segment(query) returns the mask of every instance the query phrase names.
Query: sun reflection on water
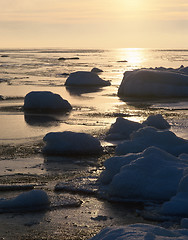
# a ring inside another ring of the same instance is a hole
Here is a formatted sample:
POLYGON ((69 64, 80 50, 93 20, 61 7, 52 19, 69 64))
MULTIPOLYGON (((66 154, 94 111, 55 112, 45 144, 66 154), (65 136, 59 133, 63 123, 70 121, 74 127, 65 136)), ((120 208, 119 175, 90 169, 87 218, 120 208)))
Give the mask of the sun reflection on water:
POLYGON ((121 48, 123 49, 118 49, 117 56, 118 59, 120 59, 120 61, 127 61, 127 68, 131 69, 140 68, 142 67, 146 57, 146 50, 141 48, 121 48))

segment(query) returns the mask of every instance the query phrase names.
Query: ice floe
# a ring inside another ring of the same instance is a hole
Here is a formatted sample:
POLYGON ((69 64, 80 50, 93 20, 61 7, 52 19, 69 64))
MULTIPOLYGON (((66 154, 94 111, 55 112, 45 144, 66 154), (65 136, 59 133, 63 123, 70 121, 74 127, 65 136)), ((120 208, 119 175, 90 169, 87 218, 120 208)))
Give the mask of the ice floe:
POLYGON ((161 114, 157 114, 155 115, 151 115, 141 124, 154 127, 158 129, 166 129, 170 128, 170 124, 165 120, 161 114))
POLYGON ((167 215, 180 216, 184 216, 188 217, 188 175, 185 175, 181 180, 178 187, 177 194, 170 199, 170 201, 164 203, 161 210, 161 213, 167 215))
POLYGON ((103 70, 95 67, 93 68, 92 68, 91 72, 98 73, 103 72, 103 70))
POLYGON ((1 57, 9 57, 9 55, 1 55, 1 57))
POLYGON ((24 110, 38 111, 41 112, 49 112, 64 111, 71 110, 72 108, 69 102, 61 97, 59 94, 56 94, 49 91, 32 91, 25 96, 24 101, 24 110))
POLYGON ((120 117, 117 118, 115 123, 112 124, 106 136, 106 140, 112 141, 117 140, 130 139, 130 136, 132 132, 137 131, 137 130, 146 126, 152 126, 158 129, 166 129, 170 128, 170 124, 165 120, 161 114, 157 114, 155 115, 151 115, 142 123, 135 122, 124 118, 120 117))
POLYGON ((47 145, 43 148, 43 152, 46 154, 69 155, 97 155, 101 153, 103 149, 98 139, 88 134, 68 131, 63 131, 65 132, 53 132, 46 134, 46 135, 43 139, 46 144, 47 145))
POLYGON ((61 57, 57 59, 61 61, 68 60, 79 60, 79 57, 73 57, 67 58, 61 57))
POLYGON ((187 240, 188 238, 188 230, 184 229, 172 230, 166 229, 159 226, 144 224, 138 223, 140 224, 135 224, 119 227, 108 227, 103 230, 98 234, 89 240, 141 240, 169 240, 187 240))
POLYGON ((129 139, 132 132, 137 130, 143 127, 143 125, 137 122, 131 121, 127 119, 120 117, 119 117, 115 120, 117 121, 113 124, 111 126, 108 132, 107 133, 106 140, 114 140, 129 139))
POLYGON ((46 192, 42 190, 30 190, 32 191, 22 193, 16 197, 11 199, 0 199, 0 212, 23 211, 35 211, 47 209, 50 203, 48 196, 46 192))
POLYGON ((188 97, 188 74, 186 76, 187 70, 182 68, 178 70, 172 69, 174 70, 168 70, 162 69, 164 70, 154 69, 141 69, 130 71, 125 72, 123 79, 119 87, 118 92, 118 96, 129 97, 166 97, 188 97))
POLYGON ((111 81, 106 81, 100 78, 96 73, 92 72, 82 71, 77 71, 79 72, 74 72, 70 74, 65 83, 66 86, 107 86, 111 85, 110 82, 111 81))
POLYGON ((128 154, 124 156, 117 157, 113 157, 105 161, 104 165, 106 169, 102 173, 99 179, 101 184, 100 191, 104 195, 109 199, 118 199, 134 201, 152 200, 153 201, 164 201, 169 199, 176 194, 178 187, 180 181, 184 174, 184 170, 188 168, 187 162, 182 161, 178 158, 158 148, 150 147, 141 153, 135 154, 128 154))
POLYGON ((130 140, 126 140, 118 145, 116 148, 116 154, 119 155, 124 155, 128 153, 133 153, 140 152, 149 147, 150 146, 155 146, 164 150, 172 154, 177 156, 183 153, 188 153, 188 140, 178 137, 172 132, 168 130, 157 130, 156 128, 150 127, 144 127, 135 132, 131 133, 130 140))

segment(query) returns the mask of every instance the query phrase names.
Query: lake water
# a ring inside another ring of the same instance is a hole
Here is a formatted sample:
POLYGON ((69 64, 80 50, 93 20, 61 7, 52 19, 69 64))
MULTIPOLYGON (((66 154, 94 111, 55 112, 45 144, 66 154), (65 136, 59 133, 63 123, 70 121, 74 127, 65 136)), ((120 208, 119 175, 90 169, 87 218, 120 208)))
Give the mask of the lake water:
MULTIPOLYGON (((63 199, 66 194, 57 194, 53 191, 56 183, 70 180, 74 184, 76 179, 82 181, 83 176, 91 176, 98 177, 103 168, 102 163, 111 153, 104 154, 101 158, 94 159, 90 157, 85 159, 77 158, 57 158, 42 156, 41 151, 43 145, 42 138, 49 132, 70 130, 89 133, 99 138, 103 146, 111 146, 104 140, 105 134, 118 116, 142 123, 149 115, 161 113, 166 120, 171 124, 171 130, 181 137, 188 139, 188 99, 153 99, 148 100, 134 99, 122 100, 116 95, 125 71, 139 68, 160 67, 170 67, 175 68, 188 65, 188 50, 127 49, 96 50, 76 49, 5 49, 0 51, 0 95, 4 98, 0 102, 0 176, 1 184, 35 184, 35 188, 44 189, 53 200, 58 203, 59 198, 63 199), (73 108, 69 113, 49 115, 37 114, 25 114, 22 109, 25 95, 29 92, 34 90, 43 91, 50 91, 57 93, 70 102, 73 108), (77 71, 90 71, 94 66, 103 70, 100 76, 103 80, 111 80, 111 86, 100 88, 66 88, 64 84, 69 73, 77 71), (61 57, 78 59, 57 60, 61 57)), ((1 214, 0 223, 0 238, 11 239, 63 239, 75 239, 75 235, 80 239, 87 239, 107 226, 127 224, 146 221, 137 214, 136 206, 123 205, 110 203, 99 199, 77 194, 75 197, 82 200, 82 206, 78 208, 61 208, 55 211, 48 211, 43 213, 9 214, 1 214), (101 216, 106 217, 107 221, 99 221, 101 216)), ((13 191, 6 192, 0 191, 0 198, 8 198, 16 196, 21 192, 13 191)))
POLYGON ((134 101, 134 100, 127 102, 120 100, 117 96, 118 87, 123 77, 125 71, 139 68, 160 67, 159 66, 177 68, 181 65, 187 66, 188 58, 188 50, 165 50, 143 49, 118 49, 104 50, 98 49, 94 50, 78 49, 14 49, 10 50, 0 50, 0 55, 5 57, 0 57, 0 94, 6 99, 0 102, 0 142, 4 144, 9 143, 32 141, 36 138, 41 140, 47 132, 69 130, 76 131, 89 132, 98 136, 103 134, 115 120, 117 116, 123 116, 131 120, 140 122, 144 120, 148 115, 156 113, 162 113, 172 125, 172 129, 179 135, 187 138, 188 134, 186 133, 187 123, 187 116, 188 102, 184 99, 163 101, 159 103, 150 101, 148 102, 134 101), (24 98, 27 93, 34 90, 45 90, 60 94, 61 96, 69 101, 74 108, 70 113, 65 115, 45 116, 45 120, 42 116, 28 115, 24 115, 22 109, 24 98), (77 71, 89 71, 94 67, 98 67, 104 71, 99 75, 102 79, 111 81, 112 86, 96 89, 76 88, 66 88, 64 84, 69 73, 77 71), (78 59, 68 59, 64 61, 58 60, 60 57, 69 58, 80 58, 78 59))

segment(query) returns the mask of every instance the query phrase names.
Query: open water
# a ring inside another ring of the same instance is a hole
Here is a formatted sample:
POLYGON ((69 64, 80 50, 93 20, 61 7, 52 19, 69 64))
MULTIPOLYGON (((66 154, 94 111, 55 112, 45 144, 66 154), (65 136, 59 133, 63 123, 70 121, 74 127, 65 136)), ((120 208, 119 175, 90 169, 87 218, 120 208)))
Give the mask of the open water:
POLYGON ((143 121, 149 114, 162 113, 172 125, 172 129, 180 136, 188 138, 187 128, 188 106, 188 102, 184 99, 152 101, 143 102, 139 100, 123 101, 117 97, 117 91, 123 77, 125 71, 139 68, 160 67, 168 67, 177 68, 181 65, 187 66, 188 62, 188 50, 133 49, 113 49, 109 50, 95 49, 5 49, 0 49, 0 94, 5 99, 0 102, 0 143, 4 144, 26 142, 35 139, 42 139, 47 132, 54 131, 62 131, 67 130, 88 132, 102 136, 107 131, 112 123, 115 122, 116 117, 121 116, 139 122, 143 121), (51 91, 60 95, 71 103, 73 109, 69 114, 52 116, 45 116, 25 115, 22 109, 24 97, 27 93, 34 90, 42 90, 51 91), (98 67, 104 71, 99 76, 105 80, 110 80, 112 85, 108 87, 95 89, 79 88, 66 88, 64 84, 69 73, 77 71, 89 71, 94 67, 98 67), (77 59, 57 60, 61 57, 68 58, 79 58, 77 59))
MULTIPOLYGON (((1 97, 0 104, 0 178, 1 184, 25 184, 32 183, 37 188, 45 190, 51 198, 55 199, 59 197, 63 200, 66 194, 54 194, 54 186, 59 182, 70 180, 71 184, 76 182, 74 178, 81 181, 82 177, 90 175, 97 177, 102 170, 102 162, 111 155, 108 152, 98 159, 62 158, 44 157, 41 153, 43 145, 42 138, 49 132, 70 130, 89 133, 99 138, 103 146, 110 149, 111 144, 104 140, 105 134, 118 117, 124 117, 130 120, 141 122, 145 120, 149 115, 161 113, 166 120, 171 124, 171 130, 181 137, 188 139, 188 99, 150 99, 146 100, 136 99, 130 99, 122 100, 116 95, 125 71, 139 68, 160 67, 175 68, 188 65, 188 50, 132 49, 114 49, 108 50, 94 49, 0 49, 0 93, 1 97), (29 92, 34 90, 43 91, 50 91, 57 93, 70 102, 73 108, 70 112, 63 114, 46 115, 42 114, 26 114, 23 110, 24 96, 29 92), (90 71, 94 66, 103 70, 100 76, 103 80, 111 80, 111 86, 100 88, 68 88, 64 86, 68 74, 77 71, 90 71), (60 58, 70 58, 66 60, 57 60, 60 58)), ((135 207, 104 202, 99 199, 86 196, 74 195, 82 201, 82 206, 78 208, 64 208, 48 212, 25 214, 1 214, 0 221, 0 239, 87 239, 106 226, 115 225, 120 225, 145 221, 138 217, 135 207), (99 219, 108 219, 103 222, 99 219)), ((0 198, 17 196, 21 192, 13 191, 5 192, 1 191, 0 198)))

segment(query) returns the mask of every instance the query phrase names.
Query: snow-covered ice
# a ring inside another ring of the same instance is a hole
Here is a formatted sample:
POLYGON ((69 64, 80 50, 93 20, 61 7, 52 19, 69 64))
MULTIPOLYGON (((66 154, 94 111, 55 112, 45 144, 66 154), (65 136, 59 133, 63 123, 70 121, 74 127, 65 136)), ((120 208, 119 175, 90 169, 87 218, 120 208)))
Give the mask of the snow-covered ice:
POLYGON ((155 147, 150 147, 141 153, 135 154, 128 154, 124 156, 110 158, 103 164, 106 168, 102 173, 99 179, 101 184, 101 192, 105 195, 110 199, 121 199, 134 201, 147 200, 161 201, 168 200, 177 193, 178 185, 180 181, 184 174, 185 169, 188 168, 188 164, 182 161, 178 158, 162 150, 155 147))
POLYGON ((146 126, 150 126, 154 127, 158 129, 166 129, 170 128, 170 124, 165 120, 161 114, 157 114, 155 115, 151 115, 142 123, 135 122, 124 118, 120 117, 117 118, 115 123, 112 124, 108 132, 107 133, 106 140, 115 140, 130 139, 130 134, 135 131, 146 126))
POLYGON ((93 68, 92 68, 91 72, 98 73, 103 72, 103 70, 95 67, 93 68))
POLYGON ((181 179, 181 180, 178 187, 177 194, 170 199, 170 201, 164 203, 161 210, 161 213, 167 215, 184 216, 188 217, 188 174, 181 179))
POLYGON ((106 81, 100 78, 96 73, 92 72, 82 71, 77 71, 79 72, 74 72, 70 74, 65 83, 66 86, 107 86, 111 85, 110 82, 111 81, 106 81))
POLYGON ((181 228, 188 228, 188 218, 182 218, 181 221, 181 228))
POLYGON ((89 240, 141 240, 187 240, 188 238, 188 230, 184 229, 174 230, 169 230, 158 226, 146 224, 131 224, 133 225, 129 225, 120 227, 108 227, 103 230, 98 234, 89 240))
POLYGON ((137 130, 143 127, 143 125, 137 122, 131 121, 127 119, 120 117, 119 117, 115 120, 117 121, 113 124, 111 126, 108 132, 107 133, 106 140, 116 140, 129 139, 132 132, 137 130))
POLYGON ((53 93, 49 91, 32 91, 25 96, 24 101, 24 110, 28 110, 46 112, 53 112, 60 111, 71 110, 72 108, 72 107, 68 101, 64 99, 58 94, 53 93))
POLYGON ((77 155, 96 155, 100 154, 103 150, 99 140, 96 138, 88 134, 68 131, 63 131, 65 132, 53 132, 46 134, 46 135, 43 139, 46 144, 46 145, 43 150, 44 153, 48 154, 77 155))
POLYGON ((140 69, 136 70, 130 71, 125 71, 123 79, 119 87, 118 92, 118 96, 131 97, 188 97, 188 75, 184 74, 188 71, 185 71, 181 70, 177 71, 173 70, 173 71, 162 69, 164 70, 144 69, 140 69), (183 72, 183 74, 180 72, 181 71, 183 72))
POLYGON ((32 191, 22 193, 16 197, 11 199, 1 199, 0 202, 0 212, 8 212, 20 210, 20 211, 37 210, 42 210, 48 208, 49 204, 50 204, 49 199, 47 193, 43 190, 30 190, 32 191))
POLYGON ((133 153, 140 152, 149 147, 150 146, 155 146, 164 150, 172 154, 177 156, 183 153, 188 153, 188 140, 178 137, 172 132, 168 130, 157 130, 156 128, 150 127, 144 127, 135 132, 131 133, 130 140, 126 140, 118 145, 116 148, 116 154, 119 155, 124 155, 128 153, 133 153))
POLYGON ((161 114, 158 114, 154 115, 150 115, 143 123, 143 125, 151 126, 154 127, 158 129, 166 129, 170 128, 170 124, 165 120, 161 114))
POLYGON ((142 156, 144 154, 140 153, 136 153, 138 154, 128 154, 125 156, 115 156, 110 158, 105 161, 103 165, 104 165, 105 169, 101 174, 99 178, 99 181, 103 184, 110 184, 114 176, 120 172, 121 168, 122 167, 129 164, 136 159, 142 156))

